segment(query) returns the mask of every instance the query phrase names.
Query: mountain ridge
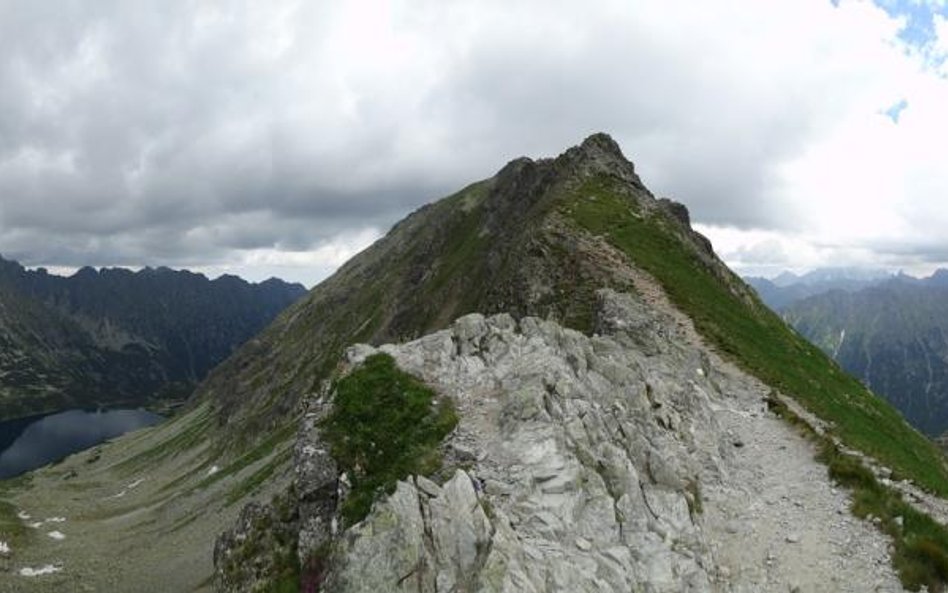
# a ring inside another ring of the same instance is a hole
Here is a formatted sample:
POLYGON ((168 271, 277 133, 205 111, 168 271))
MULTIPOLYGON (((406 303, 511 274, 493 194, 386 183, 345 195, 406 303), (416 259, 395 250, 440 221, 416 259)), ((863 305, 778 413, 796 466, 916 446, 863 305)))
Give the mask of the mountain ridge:
POLYGON ((32 272, 16 262, 0 258, 0 284, 3 308, 0 317, 7 331, 0 386, 5 392, 0 401, 0 412, 7 417, 27 415, 79 405, 140 404, 155 398, 184 397, 206 372, 239 344, 258 331, 283 308, 304 292, 303 286, 278 282, 251 284, 232 276, 213 280, 188 271, 146 268, 136 272, 120 268, 82 268, 69 277, 48 274, 43 268, 32 272))
POLYGON ((567 326, 591 332, 594 285, 630 286, 630 280, 621 278, 622 256, 603 253, 603 245, 591 237, 579 237, 558 206, 582 181, 603 174, 614 178, 637 194, 648 210, 668 219, 711 269, 749 301, 750 293, 730 278, 706 239, 687 227, 687 209, 668 200, 657 200, 645 187, 615 141, 606 134, 595 134, 553 159, 514 158, 492 178, 478 182, 443 200, 423 206, 395 225, 387 235, 356 256, 282 315, 273 324, 212 373, 199 390, 198 398, 211 397, 222 424, 236 423, 229 431, 246 434, 245 423, 258 424, 263 417, 271 428, 290 419, 303 395, 316 389, 350 342, 378 343, 409 338, 444 327, 455 318, 471 311, 558 318, 567 326), (273 376, 279 385, 268 385, 267 394, 255 392, 254 385, 267 385, 267 376, 273 376), (340 307, 332 320, 320 318, 321 310, 340 307), (295 335, 305 326, 313 341, 304 347, 304 337, 295 335), (306 361, 309 366, 302 369, 297 361, 306 361))
POLYGON ((129 580, 145 589, 173 581, 179 589, 382 591, 394 590, 575 591, 595 585, 599 590, 710 591, 785 591, 794 587, 860 592, 876 584, 935 590, 945 584, 948 532, 913 503, 927 496, 939 510, 948 491, 948 466, 943 455, 894 411, 792 330, 717 258, 707 239, 692 231, 686 207, 652 196, 611 138, 597 134, 553 159, 514 159, 497 174, 414 212, 276 319, 209 374, 182 413, 163 425, 103 447, 95 462, 79 455, 12 488, 11 499, 34 515, 82 514, 65 541, 24 548, 34 566, 54 552, 67 560, 52 586, 82 582, 74 567, 110 555, 117 540, 133 559, 126 567, 109 565, 99 582, 129 580), (459 423, 446 435, 444 421, 425 431, 425 415, 451 401, 459 423), (351 432, 323 429, 343 404, 336 400, 343 381, 347 387, 345 417, 351 432), (411 397, 393 419, 372 409, 377 402, 411 397), (47 487, 68 477, 73 497, 63 501, 47 487), (393 459, 378 431, 403 438, 393 459), (345 503, 357 488, 358 513, 345 503), (382 364, 359 363, 380 355, 382 364))
POLYGON ((936 436, 948 429, 948 355, 948 328, 943 321, 948 313, 948 287, 935 282, 920 280, 906 281, 899 278, 854 292, 834 291, 808 297, 785 307, 781 313, 800 333, 818 345, 843 367, 897 407, 911 423, 930 435, 936 436))
MULTIPOLYGON (((268 357, 239 353, 213 374, 199 394, 213 401, 226 432, 267 434, 301 410, 300 402, 319 394, 320 410, 330 405, 329 384, 342 370, 346 344, 400 342, 425 336, 467 313, 542 318, 588 335, 595 331, 595 294, 600 287, 635 293, 634 269, 652 275, 674 304, 691 319, 707 344, 773 389, 770 401, 793 397, 813 417, 822 419, 818 432, 834 477, 856 471, 863 482, 845 483, 877 498, 872 512, 883 515, 886 526, 910 510, 891 502, 879 477, 863 467, 856 454, 942 495, 948 492, 948 466, 940 452, 897 413, 794 332, 759 300, 754 292, 717 258, 708 240, 692 230, 686 208, 668 200, 658 200, 644 186, 615 143, 598 134, 554 159, 514 159, 493 178, 470 185, 459 193, 417 210, 283 315, 255 343, 268 357), (308 350, 289 348, 303 326, 309 333, 308 350), (287 371, 279 365, 302 360, 310 366, 287 371), (345 337, 334 344, 319 340, 326 335, 345 337), (258 369, 274 370, 272 384, 258 369)), ((914 571, 917 539, 896 540, 900 564, 914 571)), ((913 528, 925 533, 948 547, 948 536, 921 518, 913 528)), ((334 469, 322 469, 319 491, 334 492, 334 469)), ((323 498, 312 499, 304 491, 298 507, 334 508, 323 498)), ((904 582, 937 582, 937 577, 904 574, 904 582)), ((256 519, 246 515, 240 524, 248 528, 256 519)), ((331 518, 323 516, 317 523, 328 526, 331 518)), ((240 531, 237 540, 255 535, 240 531)))

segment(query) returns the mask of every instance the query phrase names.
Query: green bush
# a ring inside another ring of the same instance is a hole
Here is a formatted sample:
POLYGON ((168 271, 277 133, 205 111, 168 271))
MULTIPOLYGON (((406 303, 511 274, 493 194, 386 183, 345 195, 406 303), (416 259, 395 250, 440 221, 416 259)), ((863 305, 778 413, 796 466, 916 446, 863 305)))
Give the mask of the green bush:
POLYGON ((439 445, 457 424, 457 418, 451 399, 437 397, 433 390, 414 377, 398 369, 393 359, 385 354, 377 354, 367 358, 359 368, 334 383, 333 409, 322 423, 323 436, 330 443, 332 456, 348 475, 353 488, 339 510, 348 525, 365 518, 377 497, 393 491, 397 481, 413 474, 428 475, 439 469, 441 464, 439 445))

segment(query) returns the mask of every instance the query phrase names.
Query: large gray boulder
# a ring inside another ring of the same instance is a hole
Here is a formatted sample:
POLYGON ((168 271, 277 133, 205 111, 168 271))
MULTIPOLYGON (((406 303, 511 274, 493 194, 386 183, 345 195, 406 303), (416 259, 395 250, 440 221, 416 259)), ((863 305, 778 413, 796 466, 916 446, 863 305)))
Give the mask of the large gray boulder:
POLYGON ((354 366, 378 350, 390 354, 399 366, 455 400, 461 422, 445 445, 445 460, 458 465, 440 485, 420 476, 406 479, 360 523, 338 535, 325 591, 510 592, 646 591, 652 593, 711 590, 711 554, 701 528, 699 476, 713 476, 727 450, 725 434, 716 428, 711 399, 719 396, 705 356, 679 340, 672 322, 658 317, 631 296, 601 291, 599 336, 589 337, 544 320, 526 317, 518 322, 507 315, 461 317, 451 328, 402 345, 350 348, 347 363, 354 366))

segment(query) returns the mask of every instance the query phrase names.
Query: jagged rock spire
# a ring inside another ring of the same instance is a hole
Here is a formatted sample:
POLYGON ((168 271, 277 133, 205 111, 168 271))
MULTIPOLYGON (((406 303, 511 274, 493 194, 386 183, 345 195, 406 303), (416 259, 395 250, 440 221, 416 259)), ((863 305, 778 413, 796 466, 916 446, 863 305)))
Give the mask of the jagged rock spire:
POLYGON ((570 166, 583 175, 606 173, 613 175, 630 183, 640 189, 646 189, 635 171, 633 163, 626 158, 618 144, 611 136, 601 131, 588 136, 579 146, 573 146, 555 160, 559 166, 570 166))

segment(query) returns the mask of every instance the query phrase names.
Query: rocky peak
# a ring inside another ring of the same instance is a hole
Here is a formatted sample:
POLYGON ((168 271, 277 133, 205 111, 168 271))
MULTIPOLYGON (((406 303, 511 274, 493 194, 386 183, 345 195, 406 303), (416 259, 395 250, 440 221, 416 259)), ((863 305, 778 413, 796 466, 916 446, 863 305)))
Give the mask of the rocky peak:
POLYGON ((607 134, 600 132, 587 137, 579 146, 572 147, 555 159, 554 166, 561 170, 584 177, 605 173, 614 176, 631 184, 638 189, 647 191, 635 171, 633 163, 626 158, 613 138, 607 134))
POLYGON ((609 175, 628 183, 637 190, 637 199, 650 201, 651 196, 635 172, 634 165, 626 159, 617 143, 606 133, 597 133, 590 136, 577 146, 571 147, 558 157, 534 160, 526 157, 514 159, 501 169, 495 177, 487 200, 488 228, 494 230, 510 227, 521 231, 524 225, 532 222, 531 215, 540 210, 554 198, 556 192, 548 191, 555 186, 573 184, 598 175, 609 175))

